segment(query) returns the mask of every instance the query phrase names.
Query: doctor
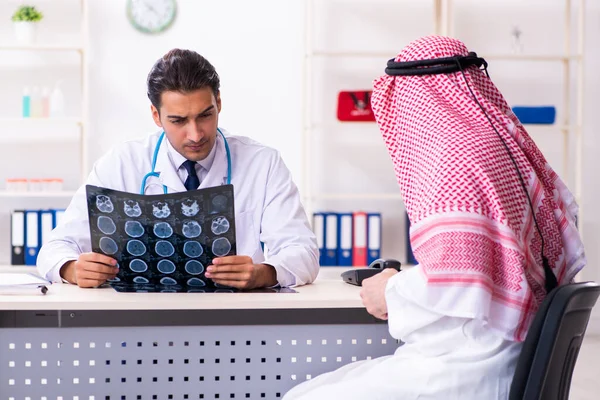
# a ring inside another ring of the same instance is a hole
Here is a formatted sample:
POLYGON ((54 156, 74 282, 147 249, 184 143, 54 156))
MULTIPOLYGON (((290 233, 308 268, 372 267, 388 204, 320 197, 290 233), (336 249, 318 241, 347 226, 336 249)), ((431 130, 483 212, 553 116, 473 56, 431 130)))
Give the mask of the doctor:
MULTIPOLYGON (((134 193, 156 194, 180 192, 230 183, 234 185, 238 256, 216 258, 208 268, 206 276, 221 284, 246 289, 276 285, 289 286, 311 283, 318 274, 318 253, 315 235, 311 230, 296 187, 288 170, 278 152, 246 137, 233 136, 218 127, 218 117, 221 109, 220 84, 219 77, 213 66, 202 56, 193 51, 173 49, 157 61, 148 75, 147 85, 153 119, 161 131, 142 139, 123 143, 97 161, 87 180, 88 184, 134 193), (266 260, 260 242, 265 243, 268 253, 266 260)), ((115 259, 91 252, 85 185, 77 191, 66 211, 63 220, 40 251, 37 266, 41 275, 55 282, 67 282, 84 287, 95 287, 114 277, 118 271, 115 259)))

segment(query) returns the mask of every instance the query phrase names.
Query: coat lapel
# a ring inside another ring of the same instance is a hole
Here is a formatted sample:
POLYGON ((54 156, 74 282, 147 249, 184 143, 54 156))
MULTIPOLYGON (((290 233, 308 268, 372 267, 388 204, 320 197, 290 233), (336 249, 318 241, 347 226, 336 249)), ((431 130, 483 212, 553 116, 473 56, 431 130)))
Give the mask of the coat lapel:
POLYGON ((226 181, 227 173, 227 162, 225 148, 222 136, 218 132, 215 143, 216 148, 215 157, 211 167, 206 176, 202 181, 199 188, 201 189, 223 185, 226 181))

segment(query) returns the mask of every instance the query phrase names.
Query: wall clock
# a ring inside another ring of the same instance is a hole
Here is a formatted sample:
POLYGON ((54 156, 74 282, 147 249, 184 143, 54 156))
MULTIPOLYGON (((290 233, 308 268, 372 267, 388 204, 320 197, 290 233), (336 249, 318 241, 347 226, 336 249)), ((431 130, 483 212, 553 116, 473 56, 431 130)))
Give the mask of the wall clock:
POLYGON ((127 16, 131 24, 138 30, 144 33, 154 34, 162 32, 171 26, 175 18, 177 7, 176 0, 127 0, 126 6, 127 16))

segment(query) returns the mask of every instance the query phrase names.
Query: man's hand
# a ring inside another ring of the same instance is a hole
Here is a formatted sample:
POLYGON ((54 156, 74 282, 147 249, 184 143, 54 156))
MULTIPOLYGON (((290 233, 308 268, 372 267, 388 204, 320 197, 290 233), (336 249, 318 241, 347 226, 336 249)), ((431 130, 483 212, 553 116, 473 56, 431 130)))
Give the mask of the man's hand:
POLYGON ((366 279, 362 282, 362 288, 360 294, 363 304, 369 313, 377 318, 384 320, 388 318, 387 306, 385 298, 385 289, 389 279, 398 272, 392 268, 387 268, 370 278, 366 279))
POLYGON ((208 266, 205 275, 208 278, 212 279, 215 283, 226 286, 233 287, 240 289, 250 289, 273 286, 277 283, 275 268, 269 265, 263 264, 253 264, 251 257, 245 256, 227 256, 213 259, 213 265, 208 266))
POLYGON ((61 267, 60 272, 61 277, 71 283, 76 284, 80 287, 85 288, 98 287, 108 280, 115 278, 119 269, 116 267, 117 261, 110 257, 100 254, 91 252, 81 254, 77 261, 70 261, 66 263, 61 267))

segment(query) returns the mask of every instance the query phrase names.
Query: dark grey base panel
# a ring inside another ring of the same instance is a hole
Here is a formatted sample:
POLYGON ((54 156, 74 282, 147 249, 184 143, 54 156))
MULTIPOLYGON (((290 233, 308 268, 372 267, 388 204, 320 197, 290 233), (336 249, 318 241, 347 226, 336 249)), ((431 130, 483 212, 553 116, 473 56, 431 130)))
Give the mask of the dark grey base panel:
POLYGON ((367 313, 365 309, 356 309, 343 308, 339 309, 259 309, 225 310, 94 310, 28 311, 24 310, 16 311, 0 311, 0 328, 69 327, 125 327, 148 326, 185 326, 246 325, 269 325, 358 324, 385 323, 367 313))

